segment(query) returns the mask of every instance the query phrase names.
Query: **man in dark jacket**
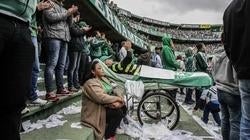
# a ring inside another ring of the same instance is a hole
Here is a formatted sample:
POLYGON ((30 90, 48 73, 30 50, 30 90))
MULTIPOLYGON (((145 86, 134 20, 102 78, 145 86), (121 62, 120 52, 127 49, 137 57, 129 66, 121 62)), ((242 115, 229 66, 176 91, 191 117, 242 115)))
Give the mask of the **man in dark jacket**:
POLYGON ((242 112, 240 132, 240 140, 250 140, 250 62, 249 64, 250 56, 249 54, 250 50, 250 38, 249 40, 250 34, 250 0, 233 0, 225 11, 223 21, 224 19, 224 38, 223 36, 225 50, 228 57, 234 67, 238 77, 239 81, 239 87, 241 95, 241 99, 242 103, 241 104, 242 112))
POLYGON ((64 94, 69 94, 69 92, 63 85, 63 76, 65 64, 66 63, 67 51, 68 48, 67 45, 70 40, 70 36, 69 27, 72 21, 71 17, 78 9, 77 7, 73 5, 72 7, 67 10, 63 7, 63 3, 62 5, 63 0, 53 0, 52 5, 53 3, 53 8, 48 9, 43 11, 44 36, 46 40, 47 48, 47 52, 48 56, 45 69, 44 77, 45 76, 46 98, 48 100, 55 101, 59 99, 53 91, 53 75, 55 71, 56 82, 57 88, 57 94, 66 95, 64 94))
POLYGON ((85 33, 91 29, 91 27, 85 27, 80 24, 83 22, 79 22, 80 20, 80 14, 78 11, 74 16, 73 21, 74 21, 70 28, 71 40, 69 43, 69 47, 68 52, 69 59, 68 78, 68 88, 70 92, 75 92, 79 90, 80 88, 78 73, 79 69, 82 52, 84 48, 84 37, 85 33))
POLYGON ((194 56, 195 71, 198 72, 207 72, 208 65, 207 63, 207 59, 204 51, 205 45, 202 43, 196 45, 197 51, 197 52, 194 56))
MULTIPOLYGON (((204 53, 205 45, 202 43, 196 45, 197 51, 197 52, 194 56, 194 60, 195 72, 207 72, 207 68, 208 68, 205 52, 204 53)), ((200 98, 203 91, 202 89, 198 88, 195 89, 195 94, 196 102, 197 104, 197 102, 200 98)))
MULTIPOLYGON (((185 64, 186 72, 194 72, 193 59, 193 49, 190 47, 186 49, 185 53, 186 59, 185 64)), ((193 104, 194 102, 192 98, 193 89, 189 88, 187 88, 186 91, 186 95, 184 103, 189 104, 193 104)))

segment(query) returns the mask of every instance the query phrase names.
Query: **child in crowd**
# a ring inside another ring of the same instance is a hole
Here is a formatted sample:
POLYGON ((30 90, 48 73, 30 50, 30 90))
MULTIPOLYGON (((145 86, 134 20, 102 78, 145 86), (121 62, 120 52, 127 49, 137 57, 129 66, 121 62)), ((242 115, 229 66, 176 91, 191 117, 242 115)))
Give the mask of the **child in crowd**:
POLYGON ((207 90, 203 90, 203 92, 198 102, 194 108, 194 112, 195 111, 199 108, 204 110, 203 114, 202 121, 207 124, 209 119, 209 113, 211 112, 215 121, 219 127, 221 124, 221 120, 219 114, 220 110, 220 106, 218 100, 217 94, 217 90, 216 86, 213 86, 207 90))

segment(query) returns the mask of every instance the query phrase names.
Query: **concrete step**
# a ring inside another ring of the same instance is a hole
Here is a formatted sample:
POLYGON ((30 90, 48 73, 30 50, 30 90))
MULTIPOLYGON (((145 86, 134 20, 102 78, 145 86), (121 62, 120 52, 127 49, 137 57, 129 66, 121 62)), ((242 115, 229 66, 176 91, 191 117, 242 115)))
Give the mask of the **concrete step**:
MULTIPOLYGON (((60 126, 52 128, 44 128, 37 130, 35 130, 25 134, 21 134, 21 138, 24 140, 95 140, 94 137, 94 133, 92 129, 82 126, 82 128, 72 128, 71 125, 73 123, 79 122, 80 118, 80 114, 75 114, 73 115, 66 115, 63 120, 67 120, 67 122, 62 126, 60 126)), ((116 136, 117 140, 131 140, 133 139, 126 135, 118 135, 116 136)))
MULTIPOLYGON (((53 114, 54 114, 64 108, 72 104, 80 101, 81 99, 81 91, 78 92, 68 96, 61 96, 59 101, 55 102, 48 102, 46 105, 42 106, 26 106, 29 108, 30 112, 23 114, 22 119, 22 121, 31 120, 33 122, 37 120, 45 119, 46 118, 53 114)), ((41 98, 43 98, 42 96, 41 98)))
MULTIPOLYGON (((38 81, 37 85, 37 89, 40 91, 44 91, 45 89, 45 87, 44 78, 40 78, 38 81)), ((55 78, 53 78, 53 88, 56 89, 56 85, 55 78)), ((67 78, 68 77, 64 76, 64 83, 67 83, 67 78)), ((66 86, 68 85, 66 84, 65 84, 66 86)))
POLYGON ((79 122, 80 114, 77 114, 73 115, 68 115, 64 117, 65 118, 63 119, 68 121, 62 126, 60 126, 52 128, 44 128, 30 132, 25 134, 21 134, 21 139, 26 140, 95 140, 94 138, 94 134, 92 129, 86 127, 78 128, 71 128, 71 124, 74 123, 79 122))

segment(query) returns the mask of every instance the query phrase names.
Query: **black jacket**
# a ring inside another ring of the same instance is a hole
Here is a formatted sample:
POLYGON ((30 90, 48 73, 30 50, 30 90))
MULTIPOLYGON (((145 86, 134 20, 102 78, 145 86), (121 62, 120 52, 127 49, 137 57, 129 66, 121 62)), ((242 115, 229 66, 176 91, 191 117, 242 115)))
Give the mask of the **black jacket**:
POLYGON ((77 23, 73 23, 70 28, 70 31, 71 39, 69 43, 69 51, 78 52, 78 51, 82 51, 84 46, 84 39, 85 31, 83 31, 77 23))
POLYGON ((226 53, 228 57, 232 63, 236 71, 237 75, 239 79, 250 79, 250 1, 248 0, 233 0, 226 10, 224 14, 224 19, 223 17, 224 25, 224 32, 223 41, 226 53))
POLYGON ((195 71, 200 72, 207 72, 208 65, 207 62, 206 58, 205 53, 201 52, 198 52, 198 53, 194 55, 195 69, 195 71))

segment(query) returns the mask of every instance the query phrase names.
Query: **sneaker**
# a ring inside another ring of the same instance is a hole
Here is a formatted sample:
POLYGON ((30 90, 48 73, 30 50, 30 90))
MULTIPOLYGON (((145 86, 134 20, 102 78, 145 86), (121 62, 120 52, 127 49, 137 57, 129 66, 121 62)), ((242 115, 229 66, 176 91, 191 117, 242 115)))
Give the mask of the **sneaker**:
POLYGON ((59 99, 56 94, 53 93, 55 92, 53 92, 46 93, 46 97, 45 95, 46 100, 54 102, 59 100, 59 99))
POLYGON ((26 107, 21 111, 21 114, 25 114, 30 112, 30 109, 26 107))
POLYGON ((68 90, 71 92, 78 92, 79 90, 77 88, 73 87, 69 87, 68 90))
POLYGON ((72 94, 65 88, 61 88, 63 89, 58 89, 56 94, 59 95, 63 95, 61 96, 72 94))
POLYGON ((44 99, 37 98, 37 99, 31 102, 31 104, 38 105, 42 105, 42 106, 46 104, 47 104, 48 101, 46 100, 42 100, 44 99))

